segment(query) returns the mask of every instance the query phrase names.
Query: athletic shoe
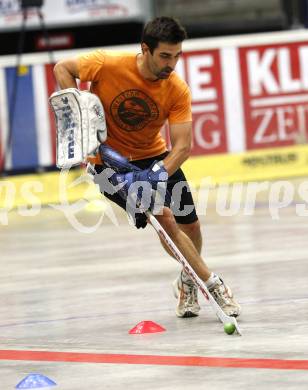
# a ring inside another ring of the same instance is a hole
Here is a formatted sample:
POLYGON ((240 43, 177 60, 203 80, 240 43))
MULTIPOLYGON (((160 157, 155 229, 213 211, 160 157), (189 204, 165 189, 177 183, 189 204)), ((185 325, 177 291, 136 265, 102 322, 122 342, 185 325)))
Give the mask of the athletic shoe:
POLYGON ((217 278, 217 280, 209 289, 209 291, 215 300, 222 309, 226 315, 230 316, 237 317, 240 315, 241 309, 240 305, 234 300, 232 291, 231 290, 228 286, 224 284, 223 280, 221 278, 217 278))
POLYGON ((178 299, 176 310, 176 316, 183 318, 194 317, 199 315, 200 307, 198 303, 198 288, 190 278, 185 271, 182 271, 178 278, 173 282, 173 288, 175 297, 178 299))

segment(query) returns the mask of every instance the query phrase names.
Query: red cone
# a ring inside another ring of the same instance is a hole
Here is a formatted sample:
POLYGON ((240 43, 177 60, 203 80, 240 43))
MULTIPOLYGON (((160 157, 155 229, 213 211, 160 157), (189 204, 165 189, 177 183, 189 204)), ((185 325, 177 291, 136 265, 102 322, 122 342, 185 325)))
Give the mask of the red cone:
POLYGON ((154 322, 150 321, 143 321, 139 323, 129 331, 129 334, 136 334, 151 333, 162 332, 166 330, 166 329, 162 327, 158 324, 154 322))

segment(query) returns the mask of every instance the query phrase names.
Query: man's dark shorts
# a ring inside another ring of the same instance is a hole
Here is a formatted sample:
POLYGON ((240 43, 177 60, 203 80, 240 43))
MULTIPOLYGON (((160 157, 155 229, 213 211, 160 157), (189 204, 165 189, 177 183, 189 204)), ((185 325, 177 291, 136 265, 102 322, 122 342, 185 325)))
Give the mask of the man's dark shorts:
MULTIPOLYGON (((182 170, 178 169, 173 175, 168 178, 167 189, 174 199, 178 200, 170 207, 173 212, 177 223, 184 224, 189 224, 194 222, 198 220, 193 199, 191 194, 190 189, 185 176, 182 170), (174 186, 180 182, 183 184, 179 186, 181 189, 181 194, 177 192, 173 193, 174 186), (184 208, 190 211, 189 213, 183 212, 184 208)), ((131 161, 131 163, 135 165, 141 169, 146 169, 150 167, 153 162, 159 160, 163 160, 167 156, 168 152, 166 152, 158 156, 152 157, 147 159, 131 161)), ((111 195, 103 191, 104 196, 105 196, 125 210, 126 208, 126 202, 121 196, 116 193, 111 195)), ((102 166, 96 164, 95 169, 98 174, 102 171, 102 166)), ((145 227, 139 222, 140 226, 138 226, 138 220, 135 226, 140 227, 145 227)), ((142 213, 144 221, 146 221, 146 217, 142 213)))

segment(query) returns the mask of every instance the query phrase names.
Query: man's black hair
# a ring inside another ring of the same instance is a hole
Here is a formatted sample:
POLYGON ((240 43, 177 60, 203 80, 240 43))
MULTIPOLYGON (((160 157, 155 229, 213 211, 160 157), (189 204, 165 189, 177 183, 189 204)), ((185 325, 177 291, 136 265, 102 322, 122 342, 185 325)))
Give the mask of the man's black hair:
POLYGON ((187 38, 187 34, 185 28, 181 25, 179 21, 173 18, 169 17, 157 17, 146 24, 143 30, 141 41, 141 43, 145 43, 149 48, 152 55, 154 50, 158 46, 159 42, 175 44, 179 43, 183 41, 187 38))

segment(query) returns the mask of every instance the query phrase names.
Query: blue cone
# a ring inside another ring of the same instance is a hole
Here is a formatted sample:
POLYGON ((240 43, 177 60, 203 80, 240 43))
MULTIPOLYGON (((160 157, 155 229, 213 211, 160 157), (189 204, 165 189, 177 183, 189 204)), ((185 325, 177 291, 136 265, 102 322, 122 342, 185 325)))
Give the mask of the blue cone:
POLYGON ((56 383, 47 377, 43 375, 37 374, 31 374, 26 377, 20 382, 16 385, 16 389, 30 389, 47 387, 56 386, 56 383))

